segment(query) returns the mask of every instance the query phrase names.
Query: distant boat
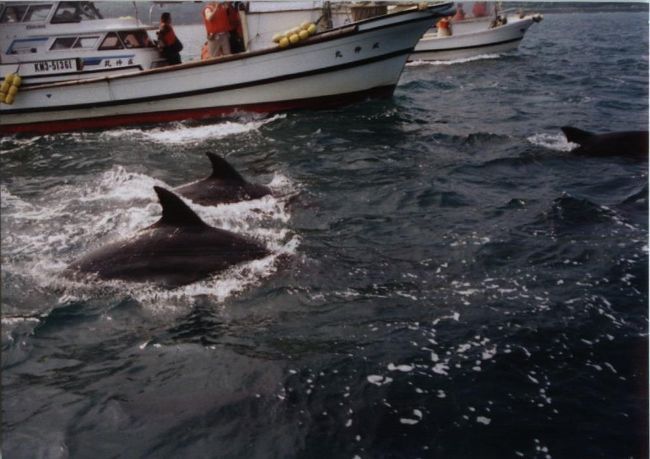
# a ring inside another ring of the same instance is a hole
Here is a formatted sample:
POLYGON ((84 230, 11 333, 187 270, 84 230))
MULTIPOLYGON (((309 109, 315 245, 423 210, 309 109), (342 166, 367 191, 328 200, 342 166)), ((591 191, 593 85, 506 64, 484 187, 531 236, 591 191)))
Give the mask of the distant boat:
POLYGON ((495 13, 491 16, 473 17, 462 20, 451 20, 450 25, 450 35, 446 35, 440 27, 436 27, 424 34, 409 57, 408 61, 442 61, 464 59, 486 54, 497 54, 517 49, 527 30, 533 23, 541 21, 543 17, 539 14, 527 14, 503 11, 497 6, 490 8, 495 13))
POLYGON ((148 30, 156 30, 158 26, 148 26, 133 17, 123 18, 105 18, 92 2, 53 2, 15 1, 0 4, 0 76, 16 73, 20 74, 23 86, 76 79, 114 75, 165 66, 166 62, 148 35, 148 30))
POLYGON ((292 109, 342 106, 372 97, 388 97, 392 95, 407 59, 417 41, 435 20, 453 11, 451 3, 416 7, 355 22, 314 35, 291 46, 281 47, 270 42, 267 48, 228 56, 112 76, 60 82, 19 88, 12 105, 0 104, 0 133, 47 133, 218 117, 238 111, 274 112, 292 109))

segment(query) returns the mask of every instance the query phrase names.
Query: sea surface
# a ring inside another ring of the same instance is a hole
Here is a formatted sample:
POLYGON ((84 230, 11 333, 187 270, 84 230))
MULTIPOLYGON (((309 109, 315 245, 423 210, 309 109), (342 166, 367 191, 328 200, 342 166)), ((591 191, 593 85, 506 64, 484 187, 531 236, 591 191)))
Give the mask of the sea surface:
MULTIPOLYGON (((648 164, 619 157, 598 158, 574 157, 559 128, 567 124, 597 132, 648 128, 648 13, 547 13, 543 22, 532 26, 517 52, 449 63, 408 64, 392 100, 370 101, 344 109, 257 116, 246 114, 204 124, 183 123, 35 137, 11 137, 0 139, 2 262, 2 455, 6 458, 607 458, 648 457, 648 164), (67 264, 94 248, 135 233, 158 219, 160 212, 152 185, 177 186, 209 175, 208 150, 225 156, 248 180, 271 185, 274 197, 217 207, 191 206, 210 224, 255 237, 269 247, 271 256, 176 290, 117 282, 73 282, 60 275, 67 264)), ((187 29, 178 34, 192 44, 187 29)))

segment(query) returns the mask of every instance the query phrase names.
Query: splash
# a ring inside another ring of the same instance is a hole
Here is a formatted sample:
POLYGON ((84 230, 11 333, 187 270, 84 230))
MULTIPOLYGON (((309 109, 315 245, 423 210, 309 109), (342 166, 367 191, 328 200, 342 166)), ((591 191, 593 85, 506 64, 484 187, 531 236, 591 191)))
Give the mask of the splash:
POLYGON ((503 55, 499 54, 482 54, 480 55, 464 58, 448 60, 430 60, 432 61, 417 60, 411 61, 405 65, 409 67, 428 66, 445 66, 468 63, 469 62, 500 58, 503 55))
POLYGON ((240 121, 226 121, 214 124, 195 126, 188 126, 182 123, 176 123, 171 127, 157 128, 149 130, 137 129, 120 129, 108 131, 102 134, 103 137, 112 138, 131 138, 163 144, 196 144, 213 139, 218 139, 233 135, 241 134, 259 130, 263 126, 273 122, 286 116, 287 115, 276 115, 269 118, 261 119, 244 119, 240 121))
POLYGON ((567 141, 566 137, 562 134, 551 134, 543 133, 541 134, 536 134, 529 137, 527 139, 531 144, 557 151, 568 152, 579 146, 580 145, 567 141))

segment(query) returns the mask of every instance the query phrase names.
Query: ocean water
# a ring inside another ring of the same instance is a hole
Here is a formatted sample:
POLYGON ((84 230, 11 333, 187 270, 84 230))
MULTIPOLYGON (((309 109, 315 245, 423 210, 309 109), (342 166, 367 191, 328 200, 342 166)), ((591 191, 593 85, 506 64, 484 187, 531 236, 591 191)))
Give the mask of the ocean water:
POLYGON ((314 458, 647 458, 648 428, 648 164, 617 157, 577 158, 558 129, 565 124, 596 131, 648 128, 648 13, 548 13, 543 22, 532 26, 517 52, 449 63, 415 63, 407 66, 393 98, 335 110, 256 116, 246 114, 207 124, 180 124, 0 140, 2 261, 2 453, 5 458, 126 457, 314 458), (154 222, 160 216, 152 185, 175 186, 209 175, 205 151, 221 153, 250 180, 271 185, 275 196, 239 204, 194 208, 208 223, 255 237, 269 247, 271 256, 171 292, 154 286, 113 282, 74 283, 60 276, 65 266, 91 249, 126 236, 154 222))

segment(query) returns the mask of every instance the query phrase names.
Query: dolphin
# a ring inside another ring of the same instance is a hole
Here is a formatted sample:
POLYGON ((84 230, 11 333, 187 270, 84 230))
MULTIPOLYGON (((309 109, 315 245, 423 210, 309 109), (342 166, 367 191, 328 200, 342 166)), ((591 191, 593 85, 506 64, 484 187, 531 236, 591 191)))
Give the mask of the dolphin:
POLYGON ((575 148, 572 153, 580 155, 593 156, 623 156, 640 159, 648 159, 649 148, 648 143, 649 139, 648 135, 648 131, 635 131, 615 132, 600 134, 591 133, 574 127, 565 126, 561 128, 568 141, 579 144, 579 147, 575 148))
POLYGON ((271 190, 265 186, 251 183, 246 181, 226 160, 216 154, 208 152, 207 155, 212 164, 212 174, 207 178, 175 188, 176 192, 198 204, 203 205, 212 205, 257 199, 271 194, 271 190))
POLYGON ((192 283, 240 263, 265 257, 269 254, 268 250, 256 242, 247 238, 225 230, 209 226, 175 194, 161 187, 153 186, 162 207, 162 217, 154 224, 138 232, 132 238, 112 243, 89 253, 66 267, 67 274, 94 274, 103 279, 116 279, 134 282, 153 282, 165 288, 174 288, 192 283))

